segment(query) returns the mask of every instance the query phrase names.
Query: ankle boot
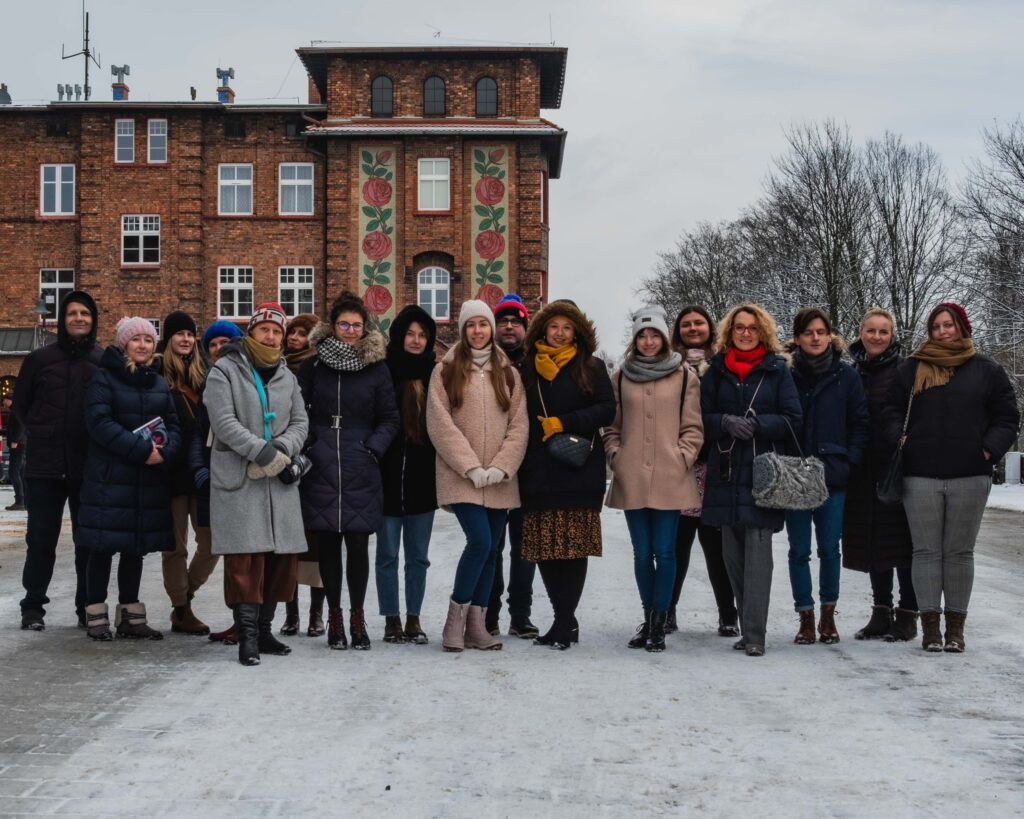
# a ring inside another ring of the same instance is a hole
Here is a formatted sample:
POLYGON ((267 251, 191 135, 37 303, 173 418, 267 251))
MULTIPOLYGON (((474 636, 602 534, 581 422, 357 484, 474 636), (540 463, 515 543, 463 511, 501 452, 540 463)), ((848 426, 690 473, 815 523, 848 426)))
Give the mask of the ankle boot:
POLYGON ((115 619, 117 637, 126 638, 156 640, 163 640, 163 634, 148 626, 146 611, 145 605, 140 602, 117 605, 115 619))
POLYGON ((889 632, 882 638, 887 642, 908 641, 914 639, 917 635, 917 624, 918 612, 913 610, 899 608, 894 609, 894 620, 889 632))
POLYGON ((665 650, 665 624, 667 617, 667 612, 655 610, 651 612, 650 619, 649 638, 645 647, 648 652, 660 652, 665 650))
POLYGON ((209 633, 209 640, 213 642, 221 642, 225 645, 233 645, 237 644, 237 629, 234 623, 225 630, 209 633))
POLYGON ((325 632, 323 616, 323 606, 325 595, 323 588, 311 587, 310 592, 309 624, 306 632, 307 636, 314 637, 323 636, 325 632))
POLYGON ((272 628, 277 603, 264 603, 259 607, 258 626, 258 647, 260 654, 283 656, 291 653, 291 648, 274 637, 272 628))
POLYGON ((194 613, 189 602, 182 609, 181 616, 177 616, 177 608, 172 614, 171 620, 172 628, 172 632, 181 633, 191 635, 206 635, 210 633, 209 627, 198 618, 194 613))
POLYGON ((260 605, 253 603, 241 603, 234 606, 235 625, 239 654, 239 663, 245 666, 255 666, 260 664, 260 659, 258 639, 258 625, 260 605))
POLYGON ((101 641, 111 641, 113 637, 110 627, 108 611, 108 607, 106 603, 98 603, 85 606, 87 635, 94 640, 101 641))
POLYGON ((297 634, 300 628, 300 621, 297 591, 296 596, 291 600, 286 602, 286 618, 280 630, 280 634, 286 636, 293 636, 297 634))
POLYGON ((384 642, 389 643, 406 643, 407 639, 402 625, 401 616, 385 616, 385 623, 384 642))
POLYGON ((350 612, 350 622, 351 644, 352 648, 356 650, 371 650, 371 642, 367 632, 363 609, 352 609, 350 612))
POLYGON ((855 640, 876 639, 886 637, 891 631, 893 624, 893 611, 891 606, 885 605, 873 605, 871 615, 867 624, 855 633, 855 640))
POLYGON ((404 632, 408 642, 418 645, 426 645, 429 641, 427 636, 422 629, 419 616, 415 615, 407 615, 404 632))
POLYGON ((945 611, 945 623, 946 627, 944 651, 954 653, 961 653, 965 651, 966 646, 964 636, 964 627, 967 612, 952 611, 947 608, 945 611))
POLYGON ((327 635, 328 647, 333 650, 347 650, 348 644, 343 622, 343 610, 339 608, 336 610, 329 610, 328 618, 327 635))
POLYGON ((508 635, 518 637, 522 639, 532 639, 539 636, 539 629, 531 621, 529 616, 519 615, 512 615, 508 635))
POLYGON ((840 637, 837 630, 834 618, 835 610, 835 604, 821 605, 818 629, 820 636, 820 642, 824 644, 832 644, 840 642, 840 637))
POLYGON ((635 636, 628 641, 627 646, 633 649, 645 648, 647 644, 650 632, 652 612, 648 609, 644 609, 644 621, 636 628, 635 636))
POLYGON ((739 636, 739 630, 737 624, 737 619, 738 615, 734 608, 731 612, 719 609, 719 625, 717 630, 718 636, 729 637, 735 637, 739 636))
POLYGON ((460 604, 450 599, 446 621, 443 629, 442 640, 443 650, 450 652, 462 652, 465 647, 465 637, 466 623, 468 616, 469 603, 460 604))
POLYGON ((678 630, 677 615, 676 606, 671 606, 668 610, 666 620, 665 629, 665 633, 668 634, 676 633, 678 630))
POLYGON ((465 648, 484 650, 501 650, 503 644, 500 640, 489 633, 485 626, 486 609, 482 606, 469 605, 467 614, 464 641, 465 648))
POLYGON ((934 653, 943 651, 943 641, 941 631, 940 620, 941 616, 939 611, 921 611, 920 615, 922 630, 922 646, 923 650, 934 653))
POLYGON ((815 625, 815 615, 813 610, 799 611, 800 624, 799 629, 794 639, 794 643, 801 645, 813 644, 816 640, 815 625))

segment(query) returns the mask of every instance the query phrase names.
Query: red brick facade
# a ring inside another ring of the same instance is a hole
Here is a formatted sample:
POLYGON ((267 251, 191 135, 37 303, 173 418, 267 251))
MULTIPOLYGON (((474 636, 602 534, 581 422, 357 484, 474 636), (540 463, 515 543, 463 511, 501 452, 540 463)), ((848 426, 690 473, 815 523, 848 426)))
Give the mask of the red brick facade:
MULTIPOLYGON (((540 118, 540 106, 558 107, 565 57, 563 49, 370 49, 299 49, 310 76, 310 105, 257 107, 214 103, 89 102, 30 107, 0 106, 0 177, 5 195, 0 198, 0 329, 32 327, 42 268, 72 269, 75 286, 92 292, 101 308, 100 341, 109 342, 116 319, 125 313, 160 318, 177 307, 191 312, 202 326, 217 318, 220 267, 251 267, 253 303, 278 299, 279 267, 313 267, 313 306, 321 314, 341 289, 360 289, 360 181, 360 155, 365 146, 388 146, 394 157, 394 306, 417 301, 417 273, 432 264, 449 270, 451 317, 457 317, 458 303, 477 294, 472 267, 472 171, 476 146, 508 145, 508 254, 507 289, 516 289, 533 308, 544 297, 548 265, 547 178, 558 178, 565 133, 540 118), (125 263, 122 254, 122 218, 126 215, 159 216, 159 263, 125 263), (280 163, 306 163, 313 167, 313 215, 281 215, 279 207, 280 163), (42 165, 67 164, 75 167, 74 213, 58 216, 41 215, 42 165), (450 209, 443 212, 418 210, 418 159, 448 158, 450 209), (222 164, 252 165, 252 215, 220 214, 219 169, 222 164), (383 75, 393 79, 395 108, 391 117, 371 117, 372 78, 383 75), (445 117, 423 118, 423 81, 434 74, 445 80, 445 117), (476 83, 483 75, 495 79, 498 89, 498 117, 475 117, 476 83), (167 162, 148 162, 148 121, 167 120, 167 162), (134 162, 115 162, 116 120, 134 121, 134 162)), ((16 372, 22 357, 0 352, 0 375, 16 372)), ((443 328, 442 337, 451 340, 454 323, 443 328)))

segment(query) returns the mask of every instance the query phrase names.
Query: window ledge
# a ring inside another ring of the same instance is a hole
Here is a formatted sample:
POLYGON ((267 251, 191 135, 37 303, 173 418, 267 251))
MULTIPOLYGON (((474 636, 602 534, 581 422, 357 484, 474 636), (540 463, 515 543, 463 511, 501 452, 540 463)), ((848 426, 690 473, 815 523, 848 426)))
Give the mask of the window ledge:
POLYGON ((295 221, 314 221, 320 218, 314 213, 295 214, 289 213, 288 214, 282 213, 278 213, 277 218, 295 221))
POLYGON ((120 270, 125 271, 159 271, 162 263, 131 263, 129 264, 123 264, 120 266, 120 270))
POLYGON ((420 210, 418 209, 413 211, 413 216, 430 216, 451 217, 455 214, 451 208, 444 210, 420 210))
POLYGON ((76 222, 80 220, 79 214, 44 214, 36 212, 35 216, 38 221, 59 222, 76 222))

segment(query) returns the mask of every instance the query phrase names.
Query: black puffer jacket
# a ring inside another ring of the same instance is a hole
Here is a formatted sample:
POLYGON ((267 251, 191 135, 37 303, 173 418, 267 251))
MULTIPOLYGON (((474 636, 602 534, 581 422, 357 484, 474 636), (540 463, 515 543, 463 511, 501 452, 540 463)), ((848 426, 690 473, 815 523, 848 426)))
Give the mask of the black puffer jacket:
POLYGON ((430 377, 436 363, 433 347, 436 339, 436 322, 419 305, 409 305, 399 312, 390 326, 386 361, 391 375, 401 422, 394 440, 381 461, 384 493, 383 515, 391 517, 420 514, 437 510, 436 485, 436 451, 426 435, 426 400, 430 377), (423 437, 422 443, 415 443, 407 434, 402 397, 406 389, 411 389, 414 381, 422 388, 422 405, 419 422, 423 437), (427 345, 424 353, 417 356, 404 351, 404 337, 412 321, 421 325, 427 334, 427 345))
POLYGON ((861 377, 868 403, 869 421, 869 441, 863 461, 851 471, 847 486, 847 493, 844 511, 842 561, 845 568, 864 572, 911 567, 912 540, 903 504, 883 505, 876 497, 876 483, 885 471, 892 456, 893 445, 885 442, 881 427, 882 411, 889 389, 897 374, 897 367, 902 360, 898 343, 894 343, 878 357, 868 360, 863 345, 859 340, 851 345, 850 354, 861 377))
MULTIPOLYGON (((914 397, 903 453, 904 474, 908 476, 948 479, 992 474, 995 465, 1015 442, 1020 422, 1020 416, 1012 386, 1003 367, 986 355, 976 354, 956 369, 948 384, 925 390, 914 397), (990 452, 991 460, 984 459, 984 450, 990 452)), ((899 366, 888 394, 883 418, 885 440, 894 447, 900 436, 905 413, 918 362, 910 357, 899 366)))
POLYGON ((784 513, 780 510, 759 507, 755 504, 752 493, 754 445, 759 453, 774 447, 783 452, 792 446, 791 426, 796 435, 800 434, 802 419, 801 403, 784 356, 768 353, 742 381, 725 367, 725 354, 719 353, 712 358, 709 368, 701 380, 701 401, 705 439, 709 444, 708 468, 703 503, 702 522, 708 525, 765 528, 780 532, 784 522, 784 513), (722 430, 722 415, 744 416, 752 402, 759 429, 752 440, 735 440, 722 430), (727 461, 730 466, 728 475, 723 468, 727 461), (732 447, 728 455, 721 454, 732 447))
POLYGON ((601 509, 606 488, 606 463, 601 428, 612 423, 616 413, 616 403, 609 375, 604 362, 592 356, 597 348, 596 332, 590 319, 569 302, 555 302, 535 315, 525 340, 526 355, 521 368, 526 396, 530 434, 526 455, 518 473, 520 493, 523 511, 562 509, 601 509), (537 374, 535 367, 535 343, 542 338, 546 324, 556 315, 566 315, 577 327, 576 343, 580 354, 585 356, 593 390, 591 395, 583 394, 565 367, 550 382, 537 374), (565 431, 594 439, 594 446, 583 467, 576 468, 551 458, 543 439, 543 428, 537 417, 545 415, 560 418, 565 431), (537 385, 543 392, 543 409, 537 385))
MULTIPOLYGON (((379 464, 398 430, 399 418, 390 374, 385 362, 385 341, 380 333, 372 330, 358 345, 365 367, 356 372, 334 370, 322 361, 319 354, 302 363, 298 376, 309 419, 309 436, 305 450, 314 465, 300 483, 304 525, 307 529, 317 531, 373 533, 380 528, 383 512, 383 488, 379 464)), ((313 334, 314 343, 330 330, 322 324, 313 334)))
POLYGON ((181 453, 180 426, 169 389, 161 377, 150 367, 137 367, 130 372, 124 354, 112 345, 103 354, 100 367, 88 387, 85 421, 89 437, 89 448, 74 539, 77 546, 99 553, 120 553, 138 555, 175 549, 170 502, 170 471, 181 453), (151 442, 132 432, 155 417, 163 418, 168 431, 168 441, 161 451, 165 463, 152 465, 145 463, 151 452, 151 442))
POLYGON ((98 311, 90 294, 75 290, 63 299, 59 308, 58 343, 29 353, 23 363, 14 389, 12 409, 25 430, 26 440, 25 476, 29 478, 66 479, 78 484, 82 478, 88 442, 84 421, 86 387, 100 363, 101 351, 96 346, 98 311), (65 319, 68 305, 73 302, 87 306, 93 317, 92 329, 86 338, 76 343, 66 330, 65 319))

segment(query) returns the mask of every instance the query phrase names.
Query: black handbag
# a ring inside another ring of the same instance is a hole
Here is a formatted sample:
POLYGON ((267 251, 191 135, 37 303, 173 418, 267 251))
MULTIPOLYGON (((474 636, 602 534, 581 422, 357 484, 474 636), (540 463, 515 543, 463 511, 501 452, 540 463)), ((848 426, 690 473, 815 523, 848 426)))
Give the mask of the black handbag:
MULTIPOLYGON (((585 465, 592 452, 595 440, 594 436, 589 440, 579 435, 564 433, 557 433, 548 439, 545 443, 548 453, 552 458, 560 462, 576 468, 580 468, 585 465)), ((539 381, 537 381, 537 389, 545 417, 548 416, 539 381)))
POLYGON ((903 495, 903 478, 902 453, 910 416, 913 398, 913 387, 911 392, 899 442, 890 459, 885 474, 876 482, 876 496, 881 503, 888 505, 896 505, 901 503, 903 495))

